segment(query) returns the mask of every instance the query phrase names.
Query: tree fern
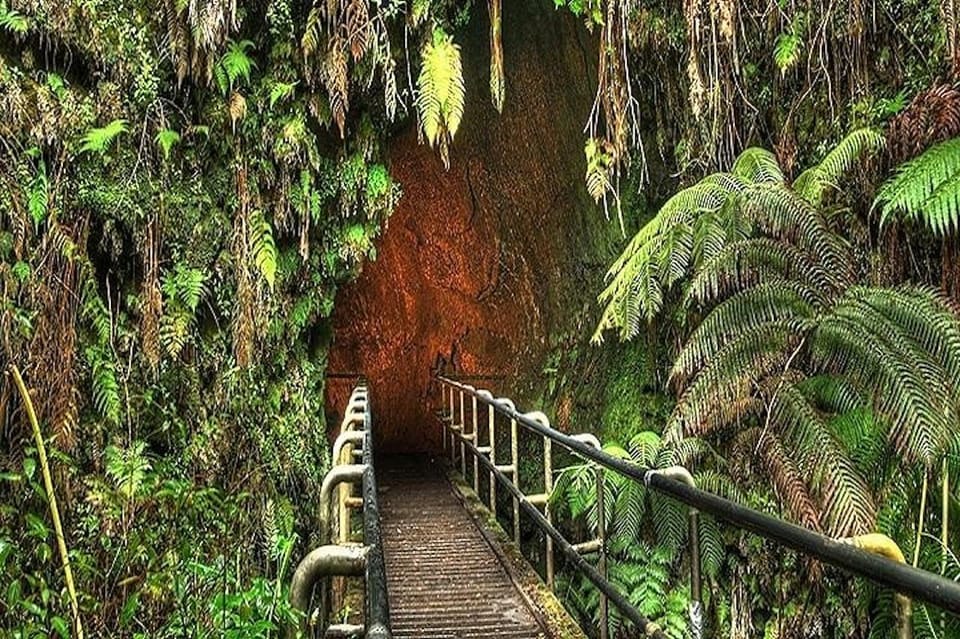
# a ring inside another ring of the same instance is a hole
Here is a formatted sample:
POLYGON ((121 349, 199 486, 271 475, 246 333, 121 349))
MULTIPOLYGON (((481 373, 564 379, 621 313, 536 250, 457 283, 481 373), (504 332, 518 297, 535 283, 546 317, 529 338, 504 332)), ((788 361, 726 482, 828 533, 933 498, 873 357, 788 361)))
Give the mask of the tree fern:
POLYGON ((881 223, 885 224, 894 219, 902 219, 923 225, 939 236, 953 235, 960 227, 960 138, 954 138, 931 148, 919 156, 899 166, 894 175, 879 190, 874 206, 879 207, 881 214, 881 223))
POLYGON ((437 27, 433 33, 432 39, 425 44, 422 51, 422 66, 418 81, 416 102, 421 128, 429 144, 434 147, 439 147, 445 166, 449 168, 449 146, 452 142, 463 116, 465 91, 459 46, 453 43, 453 38, 437 27))

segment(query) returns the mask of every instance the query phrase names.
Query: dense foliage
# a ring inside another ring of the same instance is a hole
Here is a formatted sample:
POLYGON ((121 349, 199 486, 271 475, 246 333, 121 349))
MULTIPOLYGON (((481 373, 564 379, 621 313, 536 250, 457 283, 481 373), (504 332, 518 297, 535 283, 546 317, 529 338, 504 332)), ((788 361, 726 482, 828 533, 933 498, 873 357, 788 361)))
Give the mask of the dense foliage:
MULTIPOLYGON (((883 152, 888 140, 875 131, 862 128, 848 135, 818 163, 790 181, 773 153, 755 147, 742 152, 728 173, 715 173, 674 195, 636 235, 609 271, 610 283, 599 299, 606 305, 595 338, 611 327, 624 339, 634 338, 645 323, 667 312, 682 336, 668 376, 678 399, 662 431, 667 450, 681 451, 712 441, 720 457, 694 460, 694 467, 735 481, 746 501, 838 538, 880 530, 899 542, 914 565, 956 578, 959 569, 951 550, 959 540, 950 523, 957 484, 960 338, 960 308, 948 292, 955 287, 950 270, 932 278, 926 269, 907 268, 902 279, 891 277, 885 243, 874 242, 900 218, 912 225, 907 234, 927 228, 940 238, 953 235, 957 205, 956 137, 939 144, 898 167, 881 189, 872 209, 881 209, 880 219, 862 216, 851 204, 865 195, 840 189, 854 166, 883 152)), ((832 636, 848 636, 860 628, 877 637, 889 631, 890 602, 870 589, 857 591, 858 608, 841 610, 831 604, 831 591, 820 592, 819 614, 806 611, 776 592, 760 590, 755 602, 730 602, 731 610, 753 610, 744 620, 713 620, 737 636, 759 621, 782 632, 798 623, 813 623, 832 636)), ((939 613, 923 608, 913 621, 918 636, 951 636, 959 630, 939 613)), ((676 540, 657 534, 655 548, 678 548, 676 540)), ((787 566, 780 564, 774 584, 782 589, 787 566)), ((746 556, 741 569, 752 573, 758 561, 746 556)), ((898 121, 890 125, 891 146, 897 147, 898 121)), ((728 534, 727 546, 743 545, 743 540, 728 534)), ((642 516, 644 509, 630 503, 624 509, 642 516)), ((946 260, 954 249, 945 243, 940 250, 946 260)), ((725 573, 724 583, 736 582, 738 574, 725 573)))
MULTIPOLYGON (((0 415, 0 626, 16 637, 72 636, 82 623, 88 636, 272 636, 291 615, 284 592, 291 561, 309 544, 314 525, 311 503, 327 460, 322 396, 334 292, 370 258, 401 193, 385 162, 392 134, 410 119, 448 166, 468 104, 463 67, 489 63, 489 98, 499 112, 509 98, 501 0, 487 0, 490 60, 465 60, 457 41, 479 3, 451 0, 188 2, 0 0, 0 415), (46 473, 60 502, 79 608, 75 619, 56 547, 46 473), (25 414, 27 402, 6 372, 13 363, 23 371, 50 457, 45 462, 25 414)), ((641 186, 653 201, 682 184, 614 265, 601 326, 676 347, 625 350, 628 369, 610 363, 604 420, 625 445, 615 450, 645 464, 694 464, 701 485, 838 535, 879 527, 912 549, 912 562, 942 572, 957 570, 943 545, 957 542, 949 496, 956 490, 959 337, 956 318, 960 94, 949 84, 923 90, 960 65, 956 3, 920 0, 835 3, 824 0, 553 0, 589 28, 597 60, 597 102, 585 116, 585 182, 591 196, 617 209, 624 231, 645 216, 646 202, 626 187, 641 186), (658 423, 672 405, 657 383, 665 356, 678 401, 665 430, 658 423), (880 169, 900 164, 871 207, 880 169), (641 367, 648 384, 636 393, 641 367)), ((810 579, 804 565, 705 522, 707 571, 716 591, 712 623, 721 635, 794 634, 810 624, 843 637, 886 629, 877 595, 833 577, 801 606, 782 595, 810 579), (845 610, 843 597, 852 587, 862 606, 845 610)), ((685 598, 677 549, 685 533, 671 505, 610 478, 613 573, 639 607, 679 633, 685 598)), ((592 527, 588 471, 571 468, 557 491, 581 526, 592 527)), ((923 609, 916 631, 941 636, 951 629, 923 609)), ((597 604, 583 584, 570 583, 573 600, 589 615, 597 604)))

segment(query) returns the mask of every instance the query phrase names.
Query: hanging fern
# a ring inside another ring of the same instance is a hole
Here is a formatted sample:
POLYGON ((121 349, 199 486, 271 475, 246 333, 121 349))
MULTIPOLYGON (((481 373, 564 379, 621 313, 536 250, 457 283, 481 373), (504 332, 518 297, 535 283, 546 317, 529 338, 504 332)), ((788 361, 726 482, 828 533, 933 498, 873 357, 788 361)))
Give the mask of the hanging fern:
POLYGON ((27 186, 26 190, 28 197, 28 210, 35 226, 38 226, 47 218, 49 197, 48 190, 48 182, 46 169, 46 165, 42 157, 39 157, 37 165, 36 173, 27 186))
POLYGON ((793 33, 782 33, 778 35, 774 44, 774 62, 783 76, 791 69, 796 66, 799 62, 803 53, 803 40, 801 36, 793 33))
POLYGON ((206 275, 202 270, 189 267, 181 263, 163 276, 161 286, 164 296, 162 307, 163 314, 160 320, 159 333, 160 342, 165 352, 172 357, 177 357, 190 341, 192 328, 198 306, 206 291, 206 275))
POLYGON ((182 139, 177 131, 170 129, 163 129, 156 134, 155 141, 156 143, 161 150, 164 160, 169 160, 172 148, 182 139))
POLYGON ((449 168, 449 146, 452 142, 463 116, 465 91, 459 45, 454 44, 453 39, 441 29, 434 29, 432 40, 425 44, 422 51, 422 66, 418 81, 416 104, 422 131, 431 147, 439 147, 445 167, 449 168))
POLYGON ((584 150, 587 164, 586 177, 586 184, 588 192, 595 202, 599 202, 606 194, 613 189, 611 182, 611 172, 613 164, 613 156, 605 150, 603 140, 595 138, 589 138, 585 144, 584 150))
POLYGON ((488 0, 488 7, 490 26, 490 48, 491 52, 490 71, 490 89, 492 102, 498 113, 503 111, 505 87, 503 61, 501 0, 488 0))
POLYGON ((227 50, 218 62, 214 69, 214 76, 222 95, 226 96, 242 84, 249 84, 252 69, 256 68, 256 64, 248 52, 254 47, 253 41, 243 40, 238 42, 230 41, 227 46, 227 50))
POLYGON ((960 228, 960 138, 954 138, 931 148, 919 156, 899 166, 894 175, 879 190, 874 206, 880 208, 882 225, 896 219, 902 219, 925 226, 938 236, 954 235, 960 228))
POLYGON ((251 215, 249 225, 251 255, 255 265, 271 289, 274 287, 277 266, 278 254, 271 227, 261 211, 255 210, 251 215))

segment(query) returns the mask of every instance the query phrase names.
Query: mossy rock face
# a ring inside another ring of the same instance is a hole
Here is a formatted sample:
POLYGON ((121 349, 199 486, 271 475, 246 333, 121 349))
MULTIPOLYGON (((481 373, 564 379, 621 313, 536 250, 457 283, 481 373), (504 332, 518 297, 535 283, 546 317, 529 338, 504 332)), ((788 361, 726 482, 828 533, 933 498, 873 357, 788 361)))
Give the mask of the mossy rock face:
MULTIPOLYGON (((473 11, 468 25, 459 33, 468 98, 465 115, 451 150, 448 170, 433 149, 419 143, 415 122, 389 142, 389 171, 403 186, 403 195, 377 248, 377 261, 365 264, 358 280, 339 291, 333 316, 334 341, 330 357, 333 371, 364 373, 376 391, 380 451, 435 451, 441 448, 437 430, 428 427, 431 408, 424 400, 433 390, 431 373, 440 370, 471 374, 494 374, 498 379, 471 382, 514 398, 518 406, 539 407, 522 389, 544 387, 543 363, 554 346, 552 336, 573 332, 582 309, 591 305, 609 259, 622 239, 616 221, 607 221, 585 190, 582 128, 594 96, 596 42, 577 18, 545 2, 503 3, 503 42, 505 59, 517 61, 506 68, 508 97, 501 114, 486 100, 489 82, 489 26, 486 11, 473 11)), ((327 399, 333 415, 344 403, 349 387, 331 384, 327 399)))

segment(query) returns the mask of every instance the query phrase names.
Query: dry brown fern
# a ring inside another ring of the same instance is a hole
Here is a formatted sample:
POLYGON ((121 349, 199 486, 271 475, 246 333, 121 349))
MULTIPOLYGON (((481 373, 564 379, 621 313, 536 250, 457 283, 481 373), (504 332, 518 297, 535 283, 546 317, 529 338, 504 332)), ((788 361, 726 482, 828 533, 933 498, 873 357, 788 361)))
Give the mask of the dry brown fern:
POLYGON ((960 91, 955 84, 946 83, 935 86, 918 94, 903 112, 892 119, 887 129, 887 144, 890 159, 893 164, 899 164, 916 156, 932 145, 950 138, 960 135, 960 91))

